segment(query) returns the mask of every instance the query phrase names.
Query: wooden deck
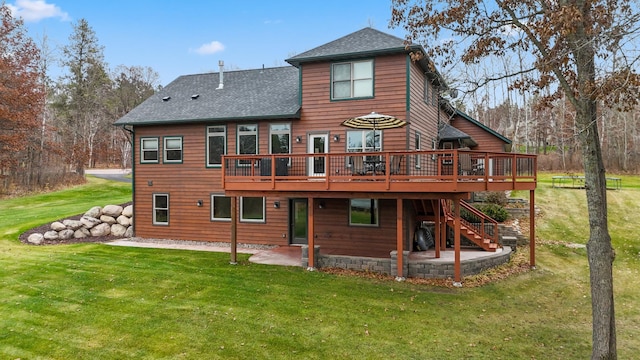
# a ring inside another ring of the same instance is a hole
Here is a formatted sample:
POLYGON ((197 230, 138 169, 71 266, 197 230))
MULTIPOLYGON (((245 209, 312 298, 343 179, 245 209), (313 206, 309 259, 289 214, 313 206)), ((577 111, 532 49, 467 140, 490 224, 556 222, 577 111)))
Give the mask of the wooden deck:
POLYGON ((537 180, 535 155, 454 150, 357 153, 242 155, 227 155, 223 157, 222 185, 226 192, 232 193, 261 192, 266 193, 333 192, 332 197, 354 193, 401 193, 409 195, 420 193, 465 193, 478 191, 535 190, 537 180))

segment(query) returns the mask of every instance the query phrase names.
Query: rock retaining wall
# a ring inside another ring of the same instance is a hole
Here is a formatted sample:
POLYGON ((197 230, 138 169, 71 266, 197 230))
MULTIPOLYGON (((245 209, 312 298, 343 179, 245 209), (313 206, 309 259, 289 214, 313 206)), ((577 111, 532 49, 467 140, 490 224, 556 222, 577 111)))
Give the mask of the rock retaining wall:
POLYGON ((125 207, 118 205, 107 205, 103 207, 97 206, 91 208, 78 220, 69 220, 57 221, 50 224, 50 230, 43 233, 35 233, 30 235, 27 240, 30 244, 40 244, 46 240, 50 241, 61 240, 76 239, 90 237, 109 236, 107 235, 120 236, 124 238, 133 236, 133 205, 129 205, 125 207))

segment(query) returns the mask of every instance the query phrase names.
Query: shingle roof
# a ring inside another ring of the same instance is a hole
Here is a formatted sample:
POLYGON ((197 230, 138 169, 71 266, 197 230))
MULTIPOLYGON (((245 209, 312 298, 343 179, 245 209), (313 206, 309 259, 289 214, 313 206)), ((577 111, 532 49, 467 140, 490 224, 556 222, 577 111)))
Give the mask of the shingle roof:
POLYGON ((295 66, 301 63, 313 61, 318 61, 330 59, 335 60, 343 58, 352 58, 356 56, 366 56, 384 53, 391 53, 406 52, 405 44, 403 39, 382 32, 373 28, 367 27, 355 32, 330 42, 297 55, 285 60, 295 66))
POLYGON ((462 139, 471 139, 471 136, 460 130, 446 123, 440 123, 438 131, 438 138, 442 141, 452 141, 462 139))
POLYGON ((300 104, 299 95, 299 69, 288 66, 284 67, 237 71, 226 71, 223 75, 224 89, 216 89, 219 84, 219 73, 211 73, 180 76, 160 91, 149 98, 117 121, 115 125, 145 125, 163 123, 179 123, 222 120, 293 118, 299 117, 300 104))

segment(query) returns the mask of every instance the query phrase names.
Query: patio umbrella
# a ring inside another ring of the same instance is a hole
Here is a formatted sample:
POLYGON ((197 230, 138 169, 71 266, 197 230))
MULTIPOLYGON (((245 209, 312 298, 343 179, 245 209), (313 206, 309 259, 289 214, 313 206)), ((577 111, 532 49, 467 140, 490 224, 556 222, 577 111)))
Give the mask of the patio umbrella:
POLYGON ((347 119, 341 125, 357 129, 381 130, 385 129, 398 128, 406 125, 408 123, 404 120, 402 120, 392 116, 380 114, 373 112, 369 114, 365 115, 347 119))

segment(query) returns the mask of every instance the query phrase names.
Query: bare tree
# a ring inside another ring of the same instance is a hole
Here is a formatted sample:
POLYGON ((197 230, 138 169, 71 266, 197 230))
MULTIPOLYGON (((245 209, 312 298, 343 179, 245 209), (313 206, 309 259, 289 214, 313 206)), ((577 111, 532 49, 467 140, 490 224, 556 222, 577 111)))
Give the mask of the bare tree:
POLYGON ((522 70, 499 74, 493 78, 513 77, 512 86, 523 89, 552 89, 551 95, 545 99, 548 103, 565 96, 576 115, 575 124, 582 153, 590 228, 590 234, 587 246, 590 271, 593 316, 592 359, 617 359, 615 316, 613 290, 613 267, 614 255, 607 223, 606 180, 598 130, 597 105, 600 100, 608 106, 621 106, 627 110, 635 106, 639 93, 640 79, 634 67, 638 58, 626 58, 634 54, 634 40, 638 33, 638 7, 627 0, 562 0, 556 1, 534 0, 496 0, 492 2, 466 1, 392 0, 392 25, 402 25, 409 33, 409 39, 430 39, 429 43, 436 44, 428 55, 441 59, 446 67, 457 57, 456 51, 461 50, 460 58, 466 63, 480 62, 484 58, 526 51, 530 64, 522 70), (622 65, 612 70, 612 48, 624 60, 622 65), (460 41, 438 42, 439 35, 460 41))

